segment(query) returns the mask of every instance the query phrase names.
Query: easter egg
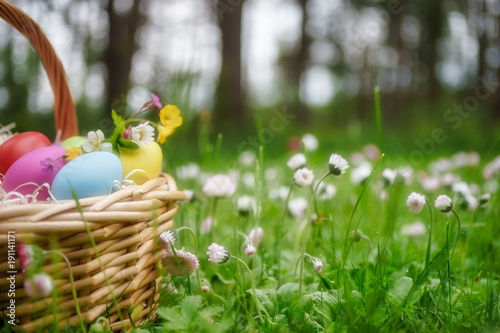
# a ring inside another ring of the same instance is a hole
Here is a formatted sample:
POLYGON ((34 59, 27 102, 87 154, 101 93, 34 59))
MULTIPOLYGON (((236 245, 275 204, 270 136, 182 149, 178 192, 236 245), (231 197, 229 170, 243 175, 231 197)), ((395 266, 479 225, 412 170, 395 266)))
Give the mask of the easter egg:
POLYGON ((47 147, 51 145, 50 140, 42 133, 30 131, 32 132, 25 132, 15 135, 0 145, 0 173, 5 175, 5 174, 12 164, 24 155, 30 152, 43 147, 47 147))
MULTIPOLYGON (((24 195, 31 194, 41 185, 45 183, 51 185, 57 173, 68 161, 61 158, 67 149, 60 147, 48 146, 31 151, 26 154, 13 163, 6 173, 2 185, 3 190, 7 192, 15 191, 24 195), (33 183, 35 184, 24 185, 22 184, 33 183)), ((49 198, 48 190, 44 187, 38 192, 37 201, 43 201, 49 198)))
POLYGON ((123 176, 125 177, 134 170, 141 170, 135 172, 126 179, 132 180, 139 185, 143 184, 150 179, 157 178, 161 170, 163 157, 161 147, 155 142, 148 142, 149 145, 143 146, 134 151, 121 150, 121 155, 120 159, 123 166, 123 176))
POLYGON ((64 166, 57 174, 52 184, 51 191, 54 197, 58 200, 73 199, 71 188, 73 188, 78 198, 82 198, 107 195, 112 187, 115 180, 121 182, 122 178, 122 166, 119 158, 114 154, 107 152, 98 151, 79 156, 64 166))
POLYGON ((65 148, 68 149, 75 147, 79 147, 86 142, 88 142, 89 141, 85 138, 81 136, 74 136, 67 139, 60 144, 60 146, 65 148))

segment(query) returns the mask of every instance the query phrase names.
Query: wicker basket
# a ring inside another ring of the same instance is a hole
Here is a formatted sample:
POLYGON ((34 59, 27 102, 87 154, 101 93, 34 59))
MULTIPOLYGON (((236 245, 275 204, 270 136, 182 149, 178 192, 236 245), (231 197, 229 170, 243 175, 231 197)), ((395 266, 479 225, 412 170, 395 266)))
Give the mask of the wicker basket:
MULTIPOLYGON (((0 298, 2 311, 0 317, 6 315, 5 310, 11 299, 8 294, 9 282, 6 278, 12 270, 8 264, 8 232, 15 232, 16 246, 21 242, 38 245, 45 250, 55 247, 69 259, 74 277, 77 296, 82 318, 89 324, 106 311, 108 321, 114 331, 131 327, 131 319, 137 326, 147 319, 155 316, 153 303, 159 298, 158 234, 173 227, 173 217, 178 210, 177 201, 186 199, 184 193, 177 190, 174 179, 165 173, 158 178, 151 180, 140 186, 128 187, 107 196, 80 199, 85 219, 80 216, 75 200, 56 203, 38 203, 0 208, 0 298), (88 229, 95 242, 97 254, 92 244, 88 229)), ((48 40, 37 24, 19 9, 6 1, 0 0, 0 16, 26 36, 38 53, 48 75, 55 97, 54 107, 56 127, 62 139, 78 134, 76 113, 62 66, 48 40)), ((33 300, 27 296, 23 287, 24 275, 16 261, 15 298, 17 324, 26 332, 33 332, 42 326, 53 324, 54 316, 47 312, 52 302, 52 298, 33 300)), ((69 271, 65 262, 53 263, 49 254, 42 269, 53 276, 57 294, 57 319, 59 328, 69 325, 77 327, 78 321, 69 276, 69 271)))

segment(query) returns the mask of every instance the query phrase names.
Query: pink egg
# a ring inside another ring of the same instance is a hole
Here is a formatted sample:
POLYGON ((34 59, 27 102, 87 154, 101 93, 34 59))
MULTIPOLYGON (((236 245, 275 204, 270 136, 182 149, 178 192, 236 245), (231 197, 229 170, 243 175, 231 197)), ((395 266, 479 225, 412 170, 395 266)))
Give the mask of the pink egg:
MULTIPOLYGON (((6 192, 16 191, 24 195, 33 194, 37 187, 45 183, 51 185, 56 174, 67 162, 65 159, 59 158, 65 153, 66 149, 62 147, 54 146, 50 146, 34 150, 23 156, 11 165, 5 175, 2 187, 6 192), (34 183, 38 185, 22 185, 27 183, 34 183)), ((44 187, 38 192, 37 201, 43 201, 49 199, 48 190, 44 187)))

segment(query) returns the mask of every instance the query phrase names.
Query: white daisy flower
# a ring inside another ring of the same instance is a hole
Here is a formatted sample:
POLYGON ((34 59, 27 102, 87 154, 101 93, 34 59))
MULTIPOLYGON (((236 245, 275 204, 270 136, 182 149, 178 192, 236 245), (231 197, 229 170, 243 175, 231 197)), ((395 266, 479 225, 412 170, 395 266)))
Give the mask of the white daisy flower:
POLYGON ((208 250, 206 254, 210 257, 209 258, 208 260, 212 262, 221 264, 227 262, 230 258, 231 256, 228 249, 223 246, 219 245, 215 243, 212 243, 208 248, 208 250))
POLYGON ((146 123, 142 123, 135 127, 132 127, 130 134, 130 137, 137 145, 142 146, 149 146, 149 142, 151 142, 155 141, 154 136, 154 129, 150 124, 149 126, 149 121, 144 122, 146 123))
POLYGON ((293 170, 296 170, 301 168, 305 166, 307 162, 305 155, 301 153, 299 153, 292 156, 287 163, 287 166, 293 170))
POLYGON ((340 175, 344 173, 349 166, 347 161, 340 155, 338 154, 332 154, 329 160, 329 164, 328 169, 332 174, 336 175, 340 175))
POLYGON ((313 171, 310 170, 306 168, 301 168, 296 171, 293 178, 295 184, 301 187, 307 186, 311 185, 314 178, 314 176, 313 171))

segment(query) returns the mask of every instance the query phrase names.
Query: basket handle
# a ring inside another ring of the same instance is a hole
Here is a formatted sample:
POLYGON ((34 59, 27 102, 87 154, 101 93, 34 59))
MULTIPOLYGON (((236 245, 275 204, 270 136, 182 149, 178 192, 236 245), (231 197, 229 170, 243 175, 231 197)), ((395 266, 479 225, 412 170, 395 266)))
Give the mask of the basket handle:
POLYGON ((19 31, 26 37, 37 52, 48 76, 54 95, 54 107, 55 125, 58 138, 62 140, 78 134, 78 121, 75 106, 71 95, 62 64, 49 41, 37 23, 32 20, 27 14, 14 5, 9 2, 4 0, 0 0, 0 16, 8 23, 19 31))

